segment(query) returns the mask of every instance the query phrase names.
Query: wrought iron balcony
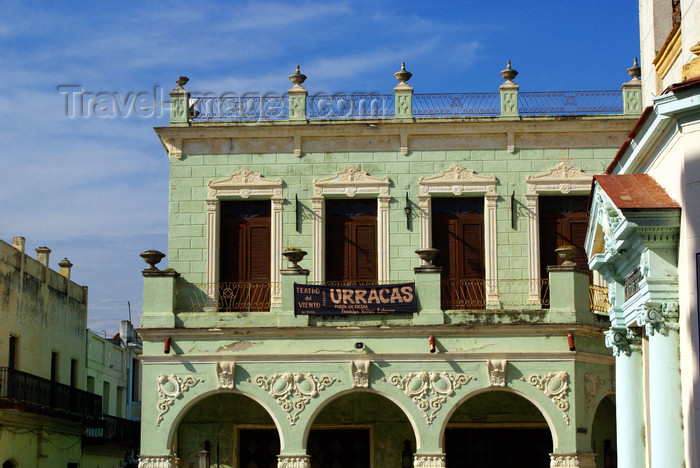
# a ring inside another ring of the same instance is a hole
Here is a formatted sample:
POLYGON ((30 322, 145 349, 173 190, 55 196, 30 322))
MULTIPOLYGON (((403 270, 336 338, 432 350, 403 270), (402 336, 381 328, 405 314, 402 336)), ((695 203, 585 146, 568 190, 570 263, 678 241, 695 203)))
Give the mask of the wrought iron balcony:
POLYGON ((85 436, 88 442, 95 442, 99 443, 103 441, 114 442, 127 445, 138 445, 140 434, 140 422, 125 419, 108 415, 104 415, 102 420, 96 421, 85 428, 85 436))
POLYGON ((27 373, 5 367, 1 367, 0 372, 0 402, 6 406, 11 405, 18 406, 28 411, 48 411, 68 416, 92 419, 99 419, 102 415, 102 400, 101 396, 27 373))

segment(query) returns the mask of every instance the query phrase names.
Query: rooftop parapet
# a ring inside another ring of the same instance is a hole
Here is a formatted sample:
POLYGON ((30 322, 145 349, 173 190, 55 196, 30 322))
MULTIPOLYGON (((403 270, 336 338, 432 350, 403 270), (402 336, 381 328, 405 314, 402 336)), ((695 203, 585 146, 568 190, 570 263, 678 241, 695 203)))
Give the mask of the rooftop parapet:
POLYGON ((393 90, 393 94, 354 93, 350 94, 311 94, 302 85, 307 79, 298 66, 289 78, 293 85, 285 95, 275 94, 225 97, 193 96, 183 87, 189 79, 181 76, 171 94, 171 115, 170 126, 181 126, 218 121, 243 122, 260 121, 288 121, 304 123, 310 120, 387 119, 404 121, 428 118, 480 117, 517 118, 523 116, 598 115, 641 115, 641 82, 636 64, 627 71, 634 79, 624 83, 619 90, 543 91, 520 92, 519 85, 513 81, 519 72, 511 68, 511 61, 500 73, 505 82, 495 92, 433 93, 414 93, 414 88, 407 83, 412 75, 402 62, 401 70, 394 74, 399 83, 393 90))

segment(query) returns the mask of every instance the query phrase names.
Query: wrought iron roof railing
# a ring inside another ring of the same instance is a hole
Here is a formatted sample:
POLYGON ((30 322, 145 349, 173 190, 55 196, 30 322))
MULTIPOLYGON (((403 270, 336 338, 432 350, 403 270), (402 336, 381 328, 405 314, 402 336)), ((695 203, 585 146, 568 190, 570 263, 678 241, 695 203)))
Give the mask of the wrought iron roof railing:
POLYGON ((138 445, 140 434, 140 422, 125 419, 104 414, 101 420, 96 421, 85 428, 84 434, 88 442, 95 439, 111 441, 124 444, 138 445))
POLYGON ((518 94, 518 110, 521 115, 556 115, 579 114, 618 114, 623 112, 622 90, 592 90, 590 91, 557 91, 535 92, 522 92, 518 94))
POLYGON ((244 121, 267 120, 284 120, 289 118, 289 106, 287 94, 277 96, 257 96, 235 97, 193 97, 190 101, 190 116, 194 121, 239 120, 244 121))
POLYGON ((341 119, 364 118, 389 118, 394 117, 395 112, 394 105, 394 95, 372 94, 362 94, 313 95, 307 97, 307 112, 306 116, 311 119, 341 119))
POLYGON ((77 417, 92 419, 99 419, 102 415, 102 400, 101 396, 20 371, 2 366, 0 370, 0 401, 23 405, 29 410, 38 409, 50 410, 59 413, 77 417))
POLYGON ((418 117, 457 116, 496 116, 500 114, 500 94, 497 92, 485 93, 445 93, 413 94, 413 116, 418 117))

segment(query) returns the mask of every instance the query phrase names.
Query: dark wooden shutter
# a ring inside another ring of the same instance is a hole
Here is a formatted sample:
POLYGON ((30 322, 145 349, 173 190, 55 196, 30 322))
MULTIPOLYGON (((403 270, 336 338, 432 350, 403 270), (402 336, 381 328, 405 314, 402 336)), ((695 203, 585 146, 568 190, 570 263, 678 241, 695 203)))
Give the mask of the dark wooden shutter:
POLYGON ((377 257, 376 242, 377 238, 376 227, 376 222, 374 223, 368 223, 356 224, 353 226, 355 231, 354 235, 355 241, 354 249, 352 248, 355 258, 355 278, 359 281, 376 281, 377 277, 377 257))
POLYGON ((377 238, 376 215, 376 199, 363 200, 326 200, 326 279, 330 281, 349 282, 375 282, 377 278, 377 238))

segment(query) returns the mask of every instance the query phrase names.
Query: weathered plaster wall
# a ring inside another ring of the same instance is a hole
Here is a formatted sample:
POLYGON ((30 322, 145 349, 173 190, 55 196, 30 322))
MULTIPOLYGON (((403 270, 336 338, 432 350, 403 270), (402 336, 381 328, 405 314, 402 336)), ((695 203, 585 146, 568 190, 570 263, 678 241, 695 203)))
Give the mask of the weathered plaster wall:
POLYGON ((125 411, 126 406, 128 372, 125 349, 89 331, 87 337, 87 376, 94 378, 94 393, 101 395, 105 400, 104 389, 104 381, 109 383, 110 394, 106 396, 109 403, 108 414, 122 418, 126 418, 125 411), (121 388, 121 393, 117 390, 121 388))

